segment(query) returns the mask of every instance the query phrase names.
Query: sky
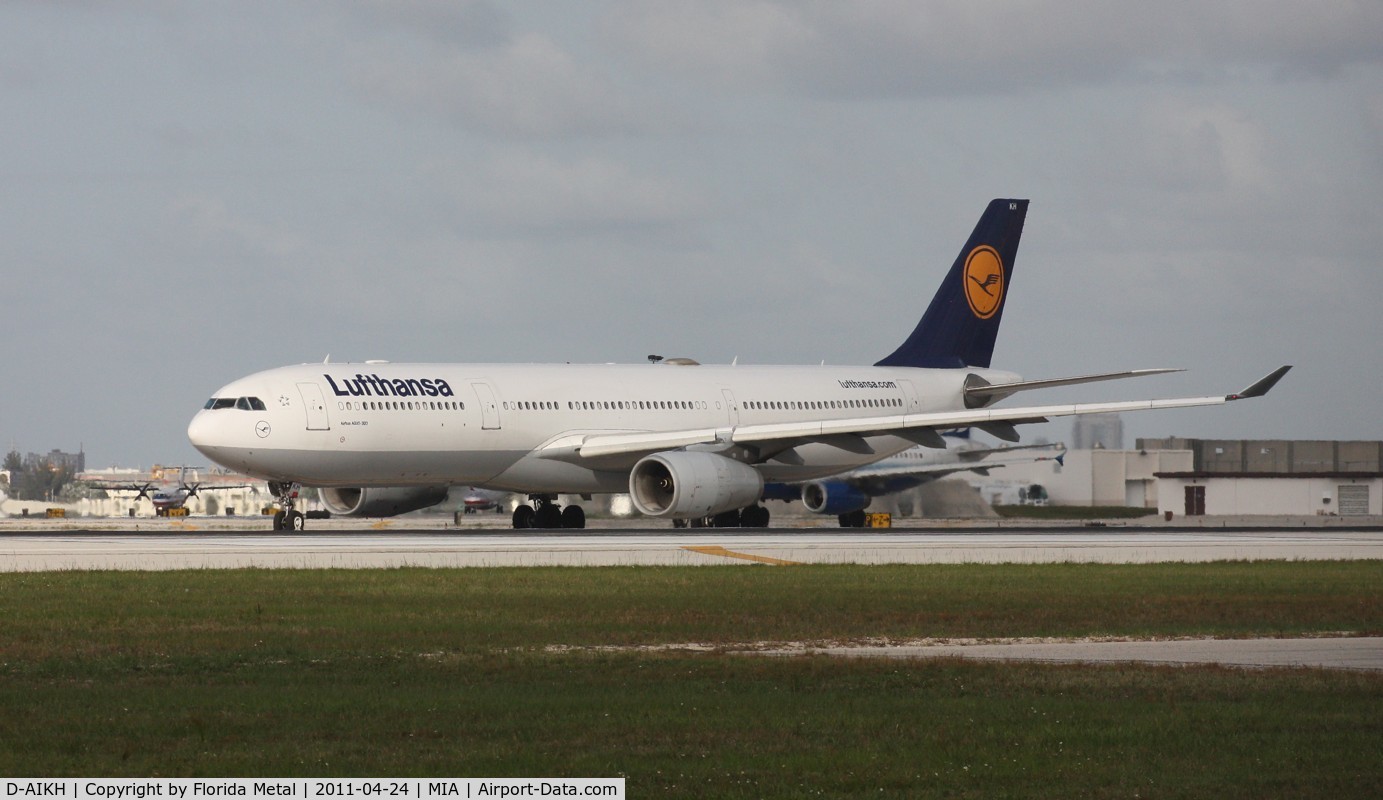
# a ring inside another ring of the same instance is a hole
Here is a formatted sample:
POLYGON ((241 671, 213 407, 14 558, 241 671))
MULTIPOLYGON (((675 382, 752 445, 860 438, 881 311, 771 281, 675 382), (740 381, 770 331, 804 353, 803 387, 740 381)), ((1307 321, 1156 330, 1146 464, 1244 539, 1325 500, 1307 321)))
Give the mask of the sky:
MULTIPOLYGON (((89 468, 205 463, 186 441, 186 422, 222 384, 263 368, 317 361, 642 362, 649 353, 742 364, 873 364, 908 336, 989 199, 1032 199, 993 363, 1033 379, 1137 368, 1183 367, 1176 375, 1027 394, 1023 404, 1232 393, 1284 363, 1296 367, 1268 398, 1229 406, 1125 415, 1126 437, 1382 439, 1383 339, 1383 3, 1328 0, 1168 0, 1158 3, 861 0, 853 3, 611 0, 509 3, 426 0, 262 2, 4 0, 0 5, 0 446, 25 452, 86 450, 89 468)), ((1028 438, 1069 439, 1069 420, 1024 428, 1028 438)))

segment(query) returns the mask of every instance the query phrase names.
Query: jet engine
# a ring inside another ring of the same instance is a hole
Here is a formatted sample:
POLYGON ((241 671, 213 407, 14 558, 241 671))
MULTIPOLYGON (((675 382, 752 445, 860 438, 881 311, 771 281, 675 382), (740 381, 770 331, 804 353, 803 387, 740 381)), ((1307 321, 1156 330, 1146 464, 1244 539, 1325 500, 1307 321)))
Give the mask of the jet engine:
POLYGON ((688 519, 708 516, 753 505, 759 500, 763 489, 763 479, 758 471, 742 463, 712 453, 677 451, 646 456, 636 464, 630 474, 630 496, 637 510, 646 516, 688 519))
POLYGON ((868 494, 841 481, 816 481, 803 484, 800 497, 805 507, 814 513, 832 515, 840 515, 862 510, 868 506, 872 499, 868 494))
POLYGON ((448 490, 446 486, 424 487, 335 488, 321 488, 320 495, 323 503, 333 516, 388 517, 432 506, 442 502, 447 498, 448 490))

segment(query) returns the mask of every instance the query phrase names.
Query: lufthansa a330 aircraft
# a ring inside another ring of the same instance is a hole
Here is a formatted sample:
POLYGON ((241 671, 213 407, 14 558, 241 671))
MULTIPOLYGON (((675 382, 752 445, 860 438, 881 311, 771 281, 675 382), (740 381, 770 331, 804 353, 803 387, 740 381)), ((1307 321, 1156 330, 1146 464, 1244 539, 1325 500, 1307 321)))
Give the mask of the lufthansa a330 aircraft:
POLYGON ((369 516, 427 507, 443 500, 450 485, 468 485, 525 494, 534 502, 513 512, 514 527, 584 527, 580 505, 556 506, 557 494, 629 493, 636 509, 646 516, 677 520, 738 512, 752 525, 765 523, 760 502, 765 483, 802 483, 853 470, 920 444, 944 449, 941 431, 973 426, 1009 442, 1018 440, 1016 426, 1062 416, 1213 405, 1265 394, 1290 368, 1280 368, 1239 393, 1174 399, 1016 407, 993 405, 1019 391, 1168 372, 1147 370, 1032 381, 989 367, 1029 201, 992 200, 913 332, 896 350, 872 366, 715 366, 680 363, 620 365, 519 364, 327 363, 280 367, 245 377, 223 386, 192 419, 187 432, 194 447, 221 466, 266 480, 283 510, 275 517, 274 529, 303 529, 305 518, 297 508, 299 486, 321 487, 323 500, 337 513, 369 516))

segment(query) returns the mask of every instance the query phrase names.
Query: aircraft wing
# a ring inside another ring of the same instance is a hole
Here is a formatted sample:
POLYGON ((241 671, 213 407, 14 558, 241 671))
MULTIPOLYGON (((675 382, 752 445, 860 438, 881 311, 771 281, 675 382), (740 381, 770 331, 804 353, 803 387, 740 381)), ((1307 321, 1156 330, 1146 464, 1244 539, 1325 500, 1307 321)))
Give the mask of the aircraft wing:
POLYGON ((1049 460, 1060 460, 1066 452, 1064 445, 1043 444, 1009 448, 985 448, 959 452, 960 461, 948 461, 939 463, 903 464, 890 465, 887 461, 861 467, 841 477, 847 481, 857 477, 862 479, 925 476, 930 479, 962 472, 984 472, 998 467, 1049 460), (1020 450, 1048 450, 1056 455, 1017 455, 1020 450))
POLYGON ((1026 450, 1052 450, 1065 452, 1066 448, 1064 443, 1044 443, 1040 444, 1013 445, 998 447, 979 447, 955 451, 962 462, 973 462, 988 459, 992 456, 1026 450))
POLYGON ((1284 365, 1240 392, 1223 395, 1165 399, 960 410, 861 418, 849 418, 664 432, 578 435, 560 438, 539 451, 541 457, 582 461, 648 454, 698 445, 761 445, 786 442, 794 443, 823 442, 856 452, 870 452, 864 436, 889 434, 909 437, 948 429, 974 426, 1005 441, 1018 441, 1016 425, 1044 422, 1055 417, 1220 405, 1235 400, 1258 397, 1267 393, 1291 367, 1284 365))
POLYGON ((179 488, 194 490, 197 492, 238 489, 249 488, 253 487, 248 484, 241 484, 231 485, 218 484, 214 485, 198 485, 184 486, 179 488))
POLYGON ((138 493, 137 499, 150 497, 153 492, 159 491, 159 486, 154 483, 111 483, 100 481, 80 481, 84 484, 93 488, 108 492, 134 492, 138 493))
POLYGON ((915 467, 911 470, 891 469, 875 472, 864 472, 828 479, 830 481, 839 481, 851 486, 873 497, 879 497, 903 491, 959 473, 972 472, 987 476, 990 469, 1018 462, 1014 461, 999 461, 989 464, 983 463, 964 465, 949 464, 926 468, 915 467))

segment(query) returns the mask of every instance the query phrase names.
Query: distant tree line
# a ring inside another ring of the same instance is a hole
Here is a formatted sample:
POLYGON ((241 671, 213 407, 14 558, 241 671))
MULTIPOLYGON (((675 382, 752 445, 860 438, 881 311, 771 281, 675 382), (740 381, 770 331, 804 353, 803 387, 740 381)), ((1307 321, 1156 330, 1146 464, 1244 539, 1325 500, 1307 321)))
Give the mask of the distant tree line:
POLYGON ((13 499, 52 502, 71 502, 85 494, 84 487, 74 482, 76 473, 70 466, 56 465, 49 461, 31 459, 27 461, 16 451, 10 451, 4 458, 3 468, 9 472, 9 486, 6 491, 13 499))

